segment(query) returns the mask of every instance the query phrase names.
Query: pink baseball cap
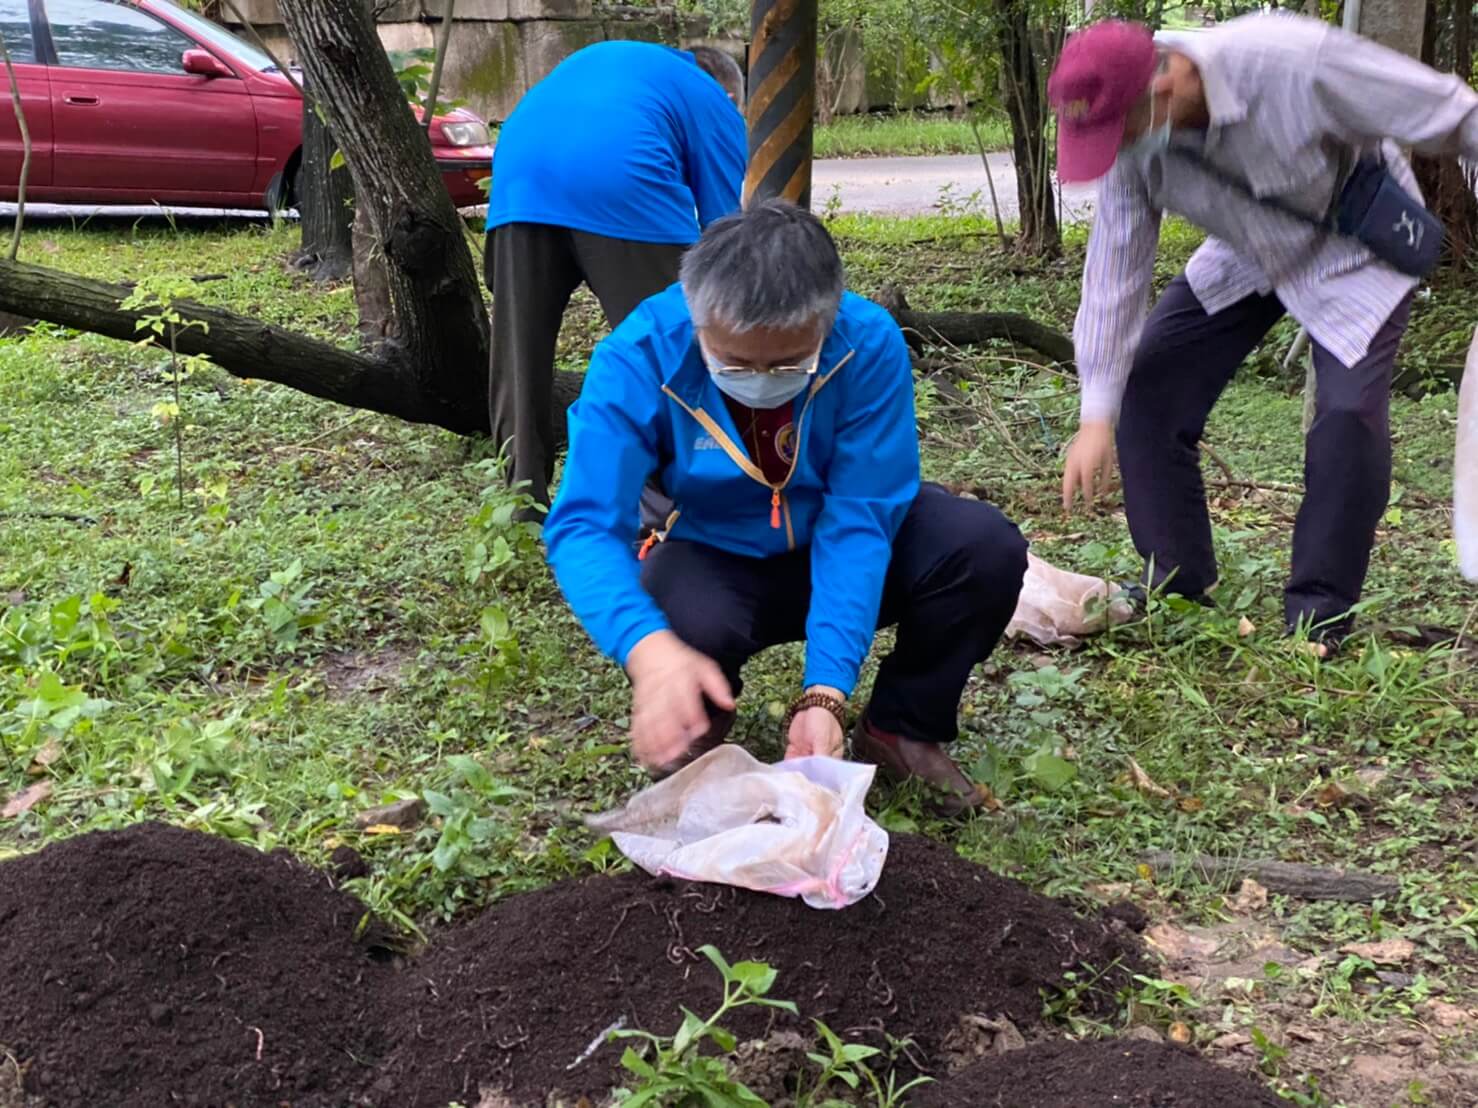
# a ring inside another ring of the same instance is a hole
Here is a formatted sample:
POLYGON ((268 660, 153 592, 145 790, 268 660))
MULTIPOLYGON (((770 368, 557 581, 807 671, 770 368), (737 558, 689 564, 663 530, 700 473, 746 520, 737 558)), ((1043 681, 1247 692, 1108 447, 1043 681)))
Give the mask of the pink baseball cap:
POLYGON ((1111 169, 1122 142, 1127 116, 1152 81, 1156 66, 1156 51, 1151 31, 1142 24, 1112 20, 1098 23, 1068 37, 1048 82, 1048 99, 1058 116, 1058 175, 1064 182, 1087 182, 1103 176, 1111 169))

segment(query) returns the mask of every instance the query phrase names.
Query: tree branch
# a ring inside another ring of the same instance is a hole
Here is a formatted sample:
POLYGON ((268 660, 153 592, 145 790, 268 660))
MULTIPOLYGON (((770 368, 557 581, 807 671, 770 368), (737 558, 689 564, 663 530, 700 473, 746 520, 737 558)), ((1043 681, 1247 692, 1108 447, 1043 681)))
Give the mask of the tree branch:
POLYGON ((1071 339, 1058 331, 1016 313, 925 312, 911 310, 901 289, 889 286, 878 295, 877 302, 895 318, 915 352, 926 342, 940 342, 950 345, 971 345, 1002 339, 1030 348, 1067 367, 1073 364, 1074 352, 1071 339))
POLYGON ((435 58, 429 86, 427 103, 424 114, 423 125, 429 138, 433 120, 454 20, 455 0, 445 0, 446 8, 442 16, 443 22, 439 30, 435 58))
POLYGON ((223 4, 256 44, 267 56, 306 102, 313 103, 307 95, 305 88, 293 75, 288 65, 284 64, 271 49, 254 26, 244 15, 233 0, 222 0, 223 4))
POLYGON ((13 107, 23 144, 23 156, 17 195, 17 207, 12 237, 8 255, 9 261, 15 261, 18 255, 24 220, 27 187, 32 155, 32 141, 23 106, 18 80, 4 36, 0 33, 0 51, 8 79, 13 107))
MULTIPOLYGON (((416 388, 414 374, 393 349, 383 358, 372 358, 247 317, 190 301, 179 301, 177 307, 187 323, 200 322, 206 326, 180 326, 177 341, 180 354, 207 356, 232 375, 282 384, 317 397, 463 433, 486 430, 486 411, 481 407, 442 403, 432 392, 416 388)), ((130 342, 140 339, 136 326, 140 314, 119 307, 132 290, 45 267, 8 261, 0 263, 0 309, 130 342)))

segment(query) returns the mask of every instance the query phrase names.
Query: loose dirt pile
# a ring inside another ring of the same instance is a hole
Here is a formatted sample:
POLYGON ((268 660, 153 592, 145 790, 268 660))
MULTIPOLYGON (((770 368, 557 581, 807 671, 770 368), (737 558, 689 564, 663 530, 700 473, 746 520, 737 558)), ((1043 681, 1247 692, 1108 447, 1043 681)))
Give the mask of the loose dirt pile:
POLYGON ((911 1108, 1106 1108, 1280 1108, 1288 1103, 1250 1079, 1221 1068, 1179 1047, 1141 1042, 1107 1040, 1103 1041, 1046 1043, 979 1062, 950 1079, 923 1087, 911 1099, 911 1108))
MULTIPOLYGON (((636 874, 563 883, 503 902, 440 940, 410 971, 421 993, 395 1027, 380 1091, 401 1105, 434 1106, 475 1097, 479 1085, 499 1087, 520 1105, 551 1089, 594 1096, 612 1085, 622 1045, 602 1045, 577 1065, 589 1045, 614 1023, 670 1034, 682 1020, 680 1005, 706 1015, 718 1005, 719 975, 694 951, 709 943, 731 960, 763 960, 779 972, 772 996, 797 1002, 803 1017, 820 1019, 838 1033, 884 1045, 883 1033, 914 1039, 914 1056, 933 1062, 965 1013, 1008 1018, 1021 1030, 1041 1025, 1042 993, 1059 988, 1067 971, 1140 963, 1125 929, 1103 919, 1081 919, 1065 906, 962 859, 948 848, 917 837, 894 836, 882 878, 872 896, 843 912, 812 911, 796 901, 719 887, 660 881, 636 874)), ((810 1026, 770 1012, 741 1013, 731 1026, 742 1038, 789 1026, 810 1033, 810 1026)), ((1113 988, 1128 976, 1111 970, 1101 993, 1086 1002, 1111 1007, 1113 988)))
MULTIPOLYGON (((1115 988, 1140 962, 1132 932, 1111 917, 1084 918, 927 840, 898 836, 875 895, 843 912, 814 912, 796 901, 628 874, 567 882, 508 900, 438 937, 421 957, 397 966, 362 936, 365 909, 301 863, 195 833, 147 824, 70 840, 0 867, 0 1040, 25 1063, 27 1089, 48 1105, 365 1105, 403 1108, 477 1102, 481 1089, 500 1089, 513 1104, 543 1104, 551 1090, 599 1099, 617 1077, 620 1048, 600 1041, 612 1025, 671 1033, 685 1006, 706 1014, 720 997, 719 976, 695 951, 710 943, 731 960, 765 960, 780 972, 774 993, 842 1034, 881 1044, 886 1034, 913 1039, 906 1058, 936 1074, 962 1052, 962 1015, 1010 1021, 1030 1038, 1042 1024, 1042 994, 1060 988, 1068 971, 1107 970, 1101 989, 1079 1002, 1107 1011, 1115 988)), ((729 1025, 743 1038, 793 1029, 812 1039, 810 1023, 768 1010, 743 1013, 729 1025)), ((1007 1084, 1018 1108, 1074 1103, 1022 1073, 1007 1084)), ((1192 1099, 1114 1103, 1221 1105, 1202 1091, 1224 1075, 1186 1057, 1192 1099)), ((970 1085, 961 1098, 931 1103, 992 1103, 970 1085)), ((987 1066, 984 1082, 1015 1061, 1010 1055, 987 1066)), ((1081 1089, 1112 1087, 1108 1070, 1081 1089)), ((1063 1072, 1087 1073, 1087 1063, 1069 1060, 1063 1072)), ((1243 1090, 1238 1105, 1263 1103, 1243 1090)))
POLYGON ((365 985, 388 972, 354 936, 366 912, 358 902, 333 890, 325 876, 282 854, 268 854, 218 838, 155 824, 142 824, 121 831, 84 835, 0 866, 0 1041, 29 1065, 26 1087, 52 1104, 153 1108, 165 1104, 343 1104, 343 1090, 361 1087, 384 1048, 378 995, 365 985))

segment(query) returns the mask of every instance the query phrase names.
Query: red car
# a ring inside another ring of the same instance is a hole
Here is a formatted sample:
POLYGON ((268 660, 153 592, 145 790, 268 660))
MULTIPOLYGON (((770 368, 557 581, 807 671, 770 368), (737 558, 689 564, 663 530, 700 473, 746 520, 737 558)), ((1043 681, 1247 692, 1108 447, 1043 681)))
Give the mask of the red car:
MULTIPOLYGON (((291 204, 301 152, 302 99, 294 86, 262 50, 209 20, 166 0, 0 0, 0 29, 15 67, 33 147, 27 199, 45 203, 144 204, 270 209, 291 204)), ((470 112, 458 110, 434 118, 430 133, 433 152, 453 200, 462 207, 486 202, 479 182, 490 174, 491 147, 487 124, 470 112)), ((0 201, 16 200, 23 148, 4 74, 0 75, 0 201)))

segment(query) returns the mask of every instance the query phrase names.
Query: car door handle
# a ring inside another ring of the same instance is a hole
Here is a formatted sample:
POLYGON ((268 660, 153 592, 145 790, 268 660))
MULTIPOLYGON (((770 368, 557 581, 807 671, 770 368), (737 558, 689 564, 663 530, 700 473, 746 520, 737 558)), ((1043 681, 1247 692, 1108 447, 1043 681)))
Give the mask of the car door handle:
POLYGON ((99 98, 96 96, 67 94, 65 98, 66 103, 75 105, 92 106, 99 104, 99 98))

